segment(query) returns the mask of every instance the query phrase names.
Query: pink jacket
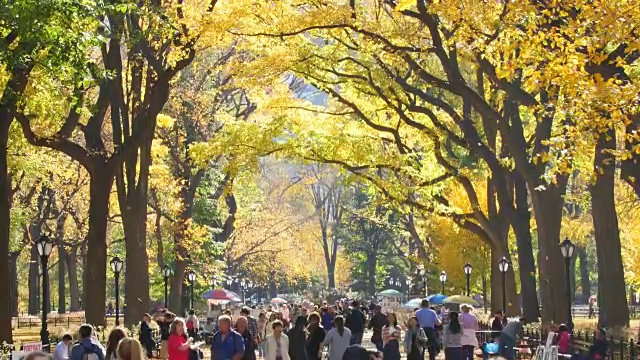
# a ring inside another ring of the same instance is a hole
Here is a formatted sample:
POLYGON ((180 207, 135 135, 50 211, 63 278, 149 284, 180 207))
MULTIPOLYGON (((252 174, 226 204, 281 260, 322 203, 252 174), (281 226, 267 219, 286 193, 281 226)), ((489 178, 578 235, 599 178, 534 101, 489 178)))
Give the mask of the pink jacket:
POLYGON ((570 336, 569 332, 565 331, 564 331, 559 334, 558 343, 558 349, 560 353, 565 353, 565 354, 569 353, 570 340, 570 336))

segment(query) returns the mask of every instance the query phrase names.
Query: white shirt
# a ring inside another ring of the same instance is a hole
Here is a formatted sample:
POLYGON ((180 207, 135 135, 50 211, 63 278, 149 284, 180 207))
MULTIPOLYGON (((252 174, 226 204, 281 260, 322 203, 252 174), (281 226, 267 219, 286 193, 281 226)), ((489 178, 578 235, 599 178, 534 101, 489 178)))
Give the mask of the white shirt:
POLYGON ((194 315, 190 315, 187 320, 187 323, 190 319, 191 320, 194 326, 195 331, 198 331, 199 327, 199 322, 198 318, 194 315))
MULTIPOLYGON (((275 360, 276 358, 277 343, 274 334, 267 336, 265 346, 265 360, 275 360)), ((280 343, 281 355, 283 360, 291 360, 288 353, 289 347, 289 340, 286 334, 281 334, 280 339, 280 343)))
POLYGON ((64 341, 60 341, 55 347, 53 358, 53 360, 65 360, 69 359, 70 346, 64 343, 64 341))

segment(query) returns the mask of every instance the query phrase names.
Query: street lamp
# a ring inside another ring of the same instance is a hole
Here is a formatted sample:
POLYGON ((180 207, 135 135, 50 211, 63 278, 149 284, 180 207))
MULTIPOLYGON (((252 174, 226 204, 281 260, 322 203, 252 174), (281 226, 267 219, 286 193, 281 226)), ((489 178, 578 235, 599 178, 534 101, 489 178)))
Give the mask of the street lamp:
POLYGON ((123 261, 117 256, 110 261, 111 268, 114 273, 115 287, 115 311, 116 315, 115 320, 115 325, 119 327, 119 281, 120 273, 123 267, 123 261))
POLYGON ((190 309, 193 309, 194 307, 194 293, 193 288, 196 277, 195 271, 194 273, 193 270, 189 270, 189 272, 187 274, 187 278, 190 284, 190 309))
POLYGON ((473 268, 471 264, 467 262, 464 266, 464 272, 466 276, 466 295, 469 296, 470 296, 470 276, 473 268))
POLYGON ((447 275, 445 271, 442 271, 440 275, 440 279, 442 286, 442 293, 444 296, 445 290, 445 284, 447 277, 447 275))
MULTIPOLYGON (((416 277, 418 281, 421 281, 422 286, 425 297, 428 293, 427 288, 427 272, 423 264, 419 264, 416 269, 416 277)), ((418 296, 420 292, 419 290, 420 286, 416 283, 416 288, 418 291, 418 296)))
POLYGON ((571 298, 570 275, 570 262, 575 250, 575 246, 568 238, 564 238, 566 239, 560 244, 561 253, 565 260, 566 289, 566 296, 568 304, 568 319, 567 326, 571 332, 573 330, 573 326, 571 308, 572 303, 571 298))
POLYGON ((245 297, 245 288, 247 284, 244 279, 240 281, 240 286, 242 294, 242 300, 243 304, 244 304, 246 300, 245 297))
POLYGON ((164 278, 164 307, 168 309, 168 284, 169 278, 172 274, 172 270, 169 266, 165 264, 162 268, 162 274, 164 278))
POLYGON ((506 315, 507 306, 506 303, 506 274, 509 268, 510 261, 504 256, 502 258, 498 260, 498 265, 500 273, 501 271, 502 277, 502 299, 503 311, 506 315))
POLYGON ((48 267, 48 260, 54 246, 53 240, 45 234, 39 238, 36 244, 40 257, 42 269, 42 318, 41 339, 42 347, 48 351, 49 351, 49 335, 47 327, 47 311, 49 291, 49 280, 47 275, 48 267))

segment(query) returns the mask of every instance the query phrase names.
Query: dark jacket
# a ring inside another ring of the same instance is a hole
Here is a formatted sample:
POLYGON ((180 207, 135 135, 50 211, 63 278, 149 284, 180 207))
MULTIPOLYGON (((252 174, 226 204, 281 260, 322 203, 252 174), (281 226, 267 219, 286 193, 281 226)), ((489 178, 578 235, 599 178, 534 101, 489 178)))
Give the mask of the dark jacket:
POLYGON ((254 360, 256 359, 255 352, 255 346, 254 339, 251 333, 248 329, 244 329, 246 330, 241 334, 243 338, 245 346, 245 350, 244 355, 242 359, 245 360, 254 360))
POLYGON ((307 360, 307 356, 305 348, 306 339, 306 335, 304 329, 295 327, 288 331, 289 343, 289 355, 292 360, 307 360))
POLYGON ((310 360, 315 360, 319 359, 318 353, 321 348, 323 342, 325 337, 325 329, 319 324, 314 328, 309 330, 310 333, 307 339, 305 349, 306 347, 307 358, 310 360))
POLYGON ((382 328, 388 324, 386 316, 379 312, 374 314, 369 323, 369 329, 373 329, 372 341, 382 341, 382 328))
POLYGON ((145 348, 154 346, 153 345, 152 330, 146 322, 142 321, 140 327, 139 341, 141 342, 141 343, 145 348))
POLYGON ((350 312, 346 319, 345 326, 349 328, 353 334, 357 334, 364 333, 364 329, 366 321, 364 314, 357 308, 353 308, 350 312))
POLYGON ((103 347, 96 341, 89 338, 83 339, 78 343, 72 347, 70 358, 70 360, 83 360, 83 354, 95 354, 99 360, 105 360, 105 356, 103 347))
POLYGON ((491 338, 494 339, 501 336, 501 334, 503 327, 501 320, 496 317, 492 322, 491 328, 492 332, 491 334, 491 338))

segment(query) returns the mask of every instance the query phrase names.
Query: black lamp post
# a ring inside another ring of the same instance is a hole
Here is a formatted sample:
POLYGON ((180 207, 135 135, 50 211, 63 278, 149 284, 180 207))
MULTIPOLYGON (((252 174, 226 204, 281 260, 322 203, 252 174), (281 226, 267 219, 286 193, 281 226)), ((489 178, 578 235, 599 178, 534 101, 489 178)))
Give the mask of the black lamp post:
POLYGON ((48 267, 48 260, 54 246, 53 240, 46 235, 42 235, 36 243, 37 249, 40 256, 42 271, 42 316, 41 341, 43 349, 49 351, 50 342, 49 341, 49 335, 47 327, 47 312, 49 292, 49 280, 47 275, 48 267))
POLYGON ((503 311, 505 315, 507 310, 506 295, 506 274, 509 268, 510 261, 504 256, 498 261, 499 272, 500 270, 502 277, 502 299, 503 311))
POLYGON ((162 274, 164 278, 164 307, 168 309, 168 284, 169 278, 172 274, 172 270, 169 266, 165 264, 162 268, 162 274))
POLYGON ((193 309, 194 305, 194 293, 193 289, 196 276, 195 272, 192 271, 194 270, 189 270, 189 272, 187 274, 187 278, 190 284, 190 309, 193 309))
POLYGON ((571 298, 570 269, 570 262, 575 250, 575 246, 568 238, 564 238, 566 239, 560 244, 561 253, 565 260, 566 289, 566 296, 568 304, 568 317, 567 326, 571 332, 573 329, 572 314, 571 309, 572 303, 571 298))
POLYGON ((114 274, 115 286, 115 325, 119 327, 119 281, 120 273, 123 267, 123 261, 117 256, 110 261, 111 268, 114 274))
POLYGON ((242 296, 242 301, 244 305, 245 302, 245 294, 246 284, 247 284, 244 279, 242 280, 241 280, 239 285, 240 285, 241 292, 242 296))
POLYGON ((420 282, 416 284, 417 295, 420 295, 420 285, 422 285, 423 292, 422 296, 427 296, 428 292, 427 285, 427 273, 424 267, 424 265, 420 264, 419 264, 416 269, 416 280, 420 282))
POLYGON ((464 272, 466 276, 466 295, 469 296, 470 296, 470 276, 473 268, 471 264, 467 262, 464 266, 464 272))
POLYGON ((447 275, 445 271, 442 271, 440 275, 440 279, 442 287, 442 293, 444 296, 445 290, 445 284, 447 277, 447 275))

